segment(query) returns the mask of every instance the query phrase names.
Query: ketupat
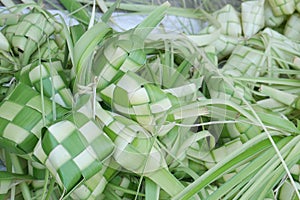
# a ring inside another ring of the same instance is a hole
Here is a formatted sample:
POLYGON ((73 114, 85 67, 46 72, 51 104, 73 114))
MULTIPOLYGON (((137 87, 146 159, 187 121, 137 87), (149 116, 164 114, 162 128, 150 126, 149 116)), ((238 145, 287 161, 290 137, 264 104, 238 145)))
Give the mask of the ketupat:
POLYGON ((38 51, 39 46, 42 46, 42 44, 46 43, 50 36, 57 33, 62 29, 61 25, 54 20, 53 17, 45 12, 44 13, 40 12, 32 12, 22 16, 16 24, 9 24, 3 28, 2 32, 10 43, 11 47, 15 54, 19 57, 21 65, 25 65, 29 62, 31 57, 34 52, 38 51))
POLYGON ((265 2, 264 9, 264 13, 265 25, 269 27, 275 28, 281 25, 284 21, 286 17, 284 16, 275 16, 272 10, 272 7, 270 5, 268 0, 266 1, 265 2))
POLYGON ((152 12, 148 17, 135 28, 124 33, 119 34, 113 37, 108 39, 97 52, 93 61, 92 73, 98 78, 98 85, 97 90, 100 90, 107 86, 111 81, 116 79, 121 76, 129 70, 134 72, 141 68, 145 64, 146 60, 146 56, 143 51, 144 41, 146 38, 162 19, 169 5, 168 1, 152 12))
POLYGON ((284 35, 294 41, 299 42, 300 40, 300 31, 297 26, 295 26, 300 20, 300 14, 298 13, 296 13, 289 17, 289 18, 285 26, 284 33, 284 35))
POLYGON ((288 15, 292 14, 295 10, 296 8, 295 1, 293 0, 268 0, 271 7, 276 17, 277 16, 288 15))
MULTIPOLYGON (((41 129, 46 125, 52 123, 55 119, 53 118, 52 101, 46 97, 42 97, 39 93, 23 83, 19 83, 15 88, 11 94, 5 98, 5 100, 1 102, 0 111, 1 133, 1 146, 12 152, 20 154, 27 154, 32 153, 33 150, 38 141, 41 136, 41 129)), ((65 115, 69 111, 57 105, 56 108, 56 119, 60 118, 65 115)))
POLYGON ((180 192, 184 187, 168 170, 166 163, 163 156, 163 153, 160 149, 156 141, 156 137, 151 135, 137 123, 123 116, 108 112, 99 107, 96 109, 96 116, 98 117, 102 124, 104 132, 114 141, 116 148, 113 156, 116 161, 121 166, 130 171, 150 178, 169 194, 173 196, 180 192))
POLYGON ((117 177, 119 177, 115 175, 118 174, 121 169, 121 165, 120 167, 112 158, 110 158, 104 162, 103 165, 102 169, 93 176, 81 184, 70 193, 70 196, 74 199, 88 199, 90 200, 99 198, 103 198, 105 191, 103 191, 107 188, 107 184, 111 181, 112 178, 117 177))
POLYGON ((250 37, 252 36, 264 27, 264 0, 260 1, 247 1, 242 3, 241 6, 241 17, 243 32, 245 38, 250 37))
MULTIPOLYGON (((161 135, 163 134, 172 128, 172 124, 166 125, 168 124, 162 123, 165 121, 169 123, 179 121, 183 118, 188 118, 185 116, 196 117, 208 113, 203 109, 185 110, 186 102, 180 102, 180 99, 171 93, 164 91, 133 73, 127 71, 116 83, 112 83, 106 88, 100 92, 100 96, 103 100, 106 103, 114 110, 137 121, 144 127, 151 132, 161 135)), ((192 85, 187 85, 187 90, 191 90, 194 94, 197 89, 193 83, 192 85)))
POLYGON ((241 19, 240 15, 241 14, 237 12, 234 7, 229 4, 228 4, 221 9, 216 11, 213 13, 213 17, 217 19, 221 24, 221 34, 227 35, 229 36, 238 37, 242 35, 241 19))
POLYGON ((73 190, 83 181, 87 180, 99 172, 102 168, 102 163, 105 159, 109 158, 114 151, 114 146, 112 142, 98 125, 96 122, 86 116, 82 113, 77 112, 51 125, 43 132, 41 140, 36 146, 34 152, 35 157, 46 166, 61 187, 68 193, 73 190))

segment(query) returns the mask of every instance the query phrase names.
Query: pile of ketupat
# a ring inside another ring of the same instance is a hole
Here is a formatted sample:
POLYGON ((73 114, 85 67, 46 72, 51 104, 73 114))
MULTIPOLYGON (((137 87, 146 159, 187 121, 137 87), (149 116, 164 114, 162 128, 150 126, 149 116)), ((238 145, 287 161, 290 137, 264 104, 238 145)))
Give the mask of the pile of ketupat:
POLYGON ((70 26, 37 4, 21 4, 8 8, 0 14, 0 79, 1 83, 0 132, 1 158, 7 169, 0 172, 0 199, 187 199, 299 199, 300 177, 300 144, 299 113, 300 26, 295 25, 300 22, 300 0, 258 1, 241 2, 241 12, 229 5, 209 14, 200 9, 193 10, 193 16, 206 19, 208 26, 195 35, 181 33, 157 31, 157 27, 171 7, 168 2, 156 7, 136 28, 121 32, 114 30, 110 24, 111 15, 118 6, 119 1, 112 5, 100 20, 96 20, 94 10, 89 14, 79 2, 75 1, 73 7, 67 7, 66 1, 62 1, 69 11, 73 12, 80 24, 70 26))

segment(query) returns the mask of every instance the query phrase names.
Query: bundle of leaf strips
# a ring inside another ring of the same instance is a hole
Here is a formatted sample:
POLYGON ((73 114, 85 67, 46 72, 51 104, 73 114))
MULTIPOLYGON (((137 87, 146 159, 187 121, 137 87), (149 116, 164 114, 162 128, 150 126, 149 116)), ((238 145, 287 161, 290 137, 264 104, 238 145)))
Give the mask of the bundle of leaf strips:
POLYGON ((299 95, 299 31, 291 27, 299 21, 299 3, 295 1, 270 1, 249 1, 242 3, 240 12, 228 5, 210 15, 201 10, 194 11, 199 15, 207 17, 209 26, 195 35, 167 33, 150 33, 161 21, 169 7, 169 3, 162 4, 135 28, 124 32, 115 32, 106 22, 117 3, 113 5, 101 22, 93 23, 85 9, 76 0, 72 8, 64 4, 70 12, 79 12, 75 16, 82 24, 68 27, 35 4, 30 4, 34 8, 26 15, 19 9, 12 9, 12 14, 18 13, 17 17, 7 14, 1 16, 0 72, 3 94, 0 106, 0 134, 1 158, 5 163, 7 172, 0 172, 0 197, 4 199, 10 196, 43 199, 149 199, 293 199, 299 197, 298 185, 299 175, 299 95))

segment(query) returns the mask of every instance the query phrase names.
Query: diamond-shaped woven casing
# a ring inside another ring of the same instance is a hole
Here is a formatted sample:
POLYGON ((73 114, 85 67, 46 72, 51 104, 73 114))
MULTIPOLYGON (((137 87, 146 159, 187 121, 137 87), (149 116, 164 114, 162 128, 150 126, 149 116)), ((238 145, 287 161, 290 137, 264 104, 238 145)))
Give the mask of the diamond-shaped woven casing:
POLYGON ((32 55, 29 62, 31 63, 32 62, 40 60, 38 59, 45 60, 49 61, 49 58, 52 58, 53 61, 55 59, 60 60, 64 60, 64 57, 65 55, 63 51, 64 51, 64 46, 59 46, 58 38, 56 34, 55 37, 57 38, 49 38, 47 42, 43 43, 42 47, 41 45, 39 51, 35 51, 32 55))
POLYGON ((118 112, 130 117, 138 122, 145 128, 148 130, 154 130, 159 123, 161 123, 157 120, 163 119, 167 117, 167 113, 171 107, 179 105, 180 103, 177 97, 169 93, 165 92, 160 88, 138 76, 134 73, 129 71, 118 80, 114 83, 110 84, 108 87, 101 91, 101 97, 105 103, 109 105, 113 109, 118 112))
POLYGON ((287 22, 284 29, 284 35, 291 39, 292 40, 299 42, 300 40, 300 28, 298 24, 300 20, 300 14, 298 13, 296 13, 291 16, 290 17, 287 22))
POLYGON ((103 167, 102 170, 97 173, 87 180, 73 191, 72 190, 71 197, 74 199, 78 199, 85 200, 83 199, 90 200, 95 199, 100 196, 103 191, 105 188, 108 182, 104 176, 103 173, 103 168, 104 170, 107 168, 103 167))
POLYGON ((270 4, 275 15, 276 16, 288 15, 293 14, 296 8, 295 0, 268 0, 270 4))
POLYGON ((71 196, 74 199, 88 200, 101 199, 100 197, 103 196, 103 192, 105 189, 108 182, 110 182, 111 178, 118 174, 121 169, 121 167, 111 158, 104 162, 101 170, 83 183, 74 190, 72 191, 71 196))
POLYGON ((101 49, 99 49, 95 56, 93 63, 93 71, 94 75, 98 77, 98 91, 104 88, 111 83, 128 71, 136 72, 140 67, 144 65, 146 61, 146 57, 144 51, 144 41, 138 36, 129 31, 124 34, 121 34, 106 41, 103 45, 101 49))
POLYGON ((265 20, 264 19, 264 1, 245 1, 247 2, 243 2, 241 6, 241 15, 242 25, 244 36, 248 38, 252 36, 258 32, 258 31, 264 27, 265 20))
POLYGON ((103 130, 113 141, 115 145, 115 149, 113 157, 117 163, 126 169, 139 174, 149 173, 166 167, 166 163, 163 157, 162 153, 158 147, 156 142, 156 138, 149 133, 144 128, 134 121, 123 116, 103 110, 102 108, 96 110, 96 115, 103 124, 103 130))
POLYGON ((43 91, 44 95, 48 97, 52 100, 64 107, 68 108, 72 107, 73 100, 72 94, 70 90, 67 86, 67 81, 60 61, 56 61, 52 62, 44 62, 40 64, 34 63, 23 67, 20 73, 20 81, 29 85, 33 86, 37 91, 41 92, 41 80, 42 78, 43 91), (52 94, 52 90, 54 90, 54 94, 52 94))
POLYGON ((264 56, 263 52, 249 47, 238 45, 234 50, 228 60, 227 65, 226 63, 222 69, 222 71, 227 75, 239 77, 240 76, 256 77, 261 73, 263 73, 265 69, 265 65, 264 56))
POLYGON ((264 10, 265 22, 265 26, 272 27, 278 27, 283 23, 286 18, 287 17, 283 15, 281 16, 275 16, 271 6, 270 7, 269 1, 266 1, 264 5, 264 10))
MULTIPOLYGON (((13 152, 23 154, 30 153, 33 149, 37 142, 40 137, 42 127, 48 124, 53 121, 53 117, 52 102, 48 98, 44 97, 44 104, 42 104, 42 99, 39 93, 23 83, 19 83, 14 90, 0 105, 0 145, 8 149, 13 152), (43 122, 43 114, 46 120, 43 122)), ((59 118, 63 116, 68 111, 56 104, 56 117, 59 118)))
POLYGON ((100 171, 102 167, 102 161, 110 157, 114 149, 114 145, 110 139, 94 121, 83 114, 77 112, 69 116, 65 119, 57 122, 48 127, 44 130, 42 138, 36 146, 34 154, 47 168, 55 178, 59 185, 68 192, 76 188, 81 182, 90 178, 100 171))
POLYGON ((230 36, 224 35, 220 35, 218 39, 214 42, 213 42, 211 46, 214 46, 216 48, 216 52, 218 56, 219 59, 221 59, 225 57, 230 55, 236 46, 239 42, 238 38, 230 36))
POLYGON ((5 27, 2 31, 12 46, 15 53, 19 54, 20 59, 22 64, 27 64, 29 60, 31 55, 38 49, 38 46, 40 46, 47 41, 47 40, 52 34, 61 30, 61 25, 59 24, 49 16, 44 13, 38 12, 32 12, 22 16, 18 22, 19 23, 9 25, 5 27))
POLYGON ((242 32, 242 30, 240 18, 239 14, 232 5, 228 4, 226 6, 219 10, 213 13, 213 16, 220 22, 221 26, 221 33, 223 34, 232 36, 237 37, 241 36, 242 32))

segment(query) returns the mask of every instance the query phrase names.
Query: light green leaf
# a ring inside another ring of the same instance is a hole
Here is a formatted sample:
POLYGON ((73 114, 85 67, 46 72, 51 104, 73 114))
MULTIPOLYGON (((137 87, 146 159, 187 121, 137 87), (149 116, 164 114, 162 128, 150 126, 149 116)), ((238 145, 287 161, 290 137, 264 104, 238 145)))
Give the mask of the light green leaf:
POLYGON ((111 30, 111 28, 107 25, 105 23, 99 22, 90 29, 84 33, 76 43, 74 46, 74 64, 76 72, 77 73, 81 72, 82 68, 83 68, 85 63, 90 57, 95 49, 96 45, 98 45, 111 30))
POLYGON ((145 187, 146 185, 145 192, 145 200, 159 200, 159 189, 160 189, 158 185, 148 178, 145 178, 145 187))
POLYGON ((0 49, 5 51, 9 51, 10 47, 10 45, 5 36, 0 32, 0 49))
POLYGON ((90 21, 90 16, 84 6, 76 0, 59 0, 62 5, 79 21, 86 25, 88 25, 90 21))

